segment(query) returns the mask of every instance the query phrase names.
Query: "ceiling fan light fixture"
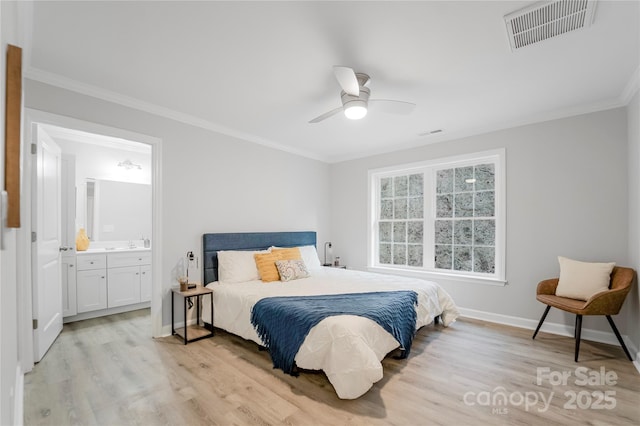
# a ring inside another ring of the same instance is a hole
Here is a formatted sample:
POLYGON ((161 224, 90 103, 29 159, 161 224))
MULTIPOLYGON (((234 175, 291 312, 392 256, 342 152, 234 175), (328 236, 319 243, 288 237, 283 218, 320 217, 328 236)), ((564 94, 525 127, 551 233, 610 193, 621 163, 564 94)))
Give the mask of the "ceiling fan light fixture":
POLYGON ((371 78, 367 74, 354 72, 353 69, 342 66, 334 66, 334 73, 341 88, 340 95, 342 106, 333 109, 309 121, 309 124, 318 123, 343 111, 345 116, 352 120, 358 120, 363 118, 367 115, 369 102, 370 101, 375 103, 375 109, 394 114, 406 115, 411 113, 416 105, 410 102, 385 99, 370 99, 370 90, 367 86, 371 78))
POLYGON ((359 100, 355 100, 344 105, 344 113, 346 117, 352 120, 356 120, 361 119, 366 116, 367 112, 367 106, 366 102, 359 100))

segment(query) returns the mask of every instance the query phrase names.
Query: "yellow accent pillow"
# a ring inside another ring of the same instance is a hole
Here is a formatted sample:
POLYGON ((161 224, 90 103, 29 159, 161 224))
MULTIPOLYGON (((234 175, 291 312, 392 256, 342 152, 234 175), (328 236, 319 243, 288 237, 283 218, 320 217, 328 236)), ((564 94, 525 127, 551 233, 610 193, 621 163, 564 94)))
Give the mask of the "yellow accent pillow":
POLYGON ((271 253, 255 254, 254 256, 259 274, 262 281, 265 282, 277 281, 280 279, 278 271, 275 262, 281 259, 279 253, 275 252, 269 252, 271 253))
POLYGON ((255 254, 254 256, 257 268, 262 281, 265 282, 280 281, 280 276, 275 262, 279 260, 302 260, 298 247, 292 248, 274 249, 269 253, 265 253, 255 254))
POLYGON ((281 257, 277 260, 301 260, 302 258, 301 253, 298 247, 294 247, 290 248, 272 248, 272 252, 278 253, 281 257))

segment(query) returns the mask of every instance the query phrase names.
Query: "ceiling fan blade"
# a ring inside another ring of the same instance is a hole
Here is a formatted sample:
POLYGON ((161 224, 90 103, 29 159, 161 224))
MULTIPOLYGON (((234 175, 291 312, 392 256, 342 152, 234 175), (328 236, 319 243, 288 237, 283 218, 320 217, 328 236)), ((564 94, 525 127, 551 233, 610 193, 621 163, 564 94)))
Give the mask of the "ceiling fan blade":
POLYGON ((376 111, 381 111, 386 113, 402 115, 407 115, 411 113, 416 108, 416 104, 408 102, 392 100, 380 99, 370 99, 369 102, 370 105, 375 107, 376 111))
POLYGON ((338 107, 315 118, 309 121, 310 124, 317 123, 326 119, 342 111, 343 111, 343 107, 338 107))
POLYGON ((359 88, 359 84, 355 73, 352 68, 341 66, 334 66, 333 68, 335 76, 341 87, 344 91, 346 93, 353 96, 359 96, 360 91, 359 88))

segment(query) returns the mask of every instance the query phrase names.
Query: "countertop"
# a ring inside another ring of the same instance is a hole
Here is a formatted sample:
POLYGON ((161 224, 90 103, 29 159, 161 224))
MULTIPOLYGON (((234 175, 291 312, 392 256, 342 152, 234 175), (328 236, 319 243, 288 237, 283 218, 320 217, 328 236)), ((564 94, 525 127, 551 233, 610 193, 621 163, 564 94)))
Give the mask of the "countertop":
POLYGON ((126 253, 137 252, 150 252, 152 248, 137 247, 135 248, 90 248, 85 251, 77 251, 76 253, 77 255, 92 254, 126 253))

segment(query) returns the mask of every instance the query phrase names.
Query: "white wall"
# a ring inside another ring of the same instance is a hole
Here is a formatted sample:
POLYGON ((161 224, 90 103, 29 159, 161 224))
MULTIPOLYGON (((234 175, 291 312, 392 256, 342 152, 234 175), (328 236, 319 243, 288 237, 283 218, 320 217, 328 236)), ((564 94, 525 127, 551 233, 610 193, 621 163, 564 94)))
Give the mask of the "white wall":
POLYGON ((280 231, 311 230, 318 231, 318 241, 326 241, 330 235, 329 218, 329 166, 321 162, 304 158, 230 137, 65 90, 26 80, 25 105, 30 108, 157 137, 162 139, 162 261, 162 277, 154 278, 163 288, 163 325, 170 324, 170 296, 167 289, 178 284, 175 280, 180 263, 188 251, 201 252, 201 234, 208 232, 280 231))
MULTIPOLYGON (((367 237, 367 170, 376 168, 506 147, 507 205, 507 225, 506 270, 508 285, 503 287, 468 283, 451 279, 438 280, 460 306, 464 308, 538 321, 544 306, 535 300, 536 284, 543 279, 559 275, 557 256, 561 255, 585 261, 614 261, 622 265, 628 264, 627 209, 627 136, 626 109, 620 108, 612 110, 520 127, 332 165, 331 170, 332 240, 335 252, 341 256, 344 263, 359 269, 366 269, 367 237)), ((574 316, 553 309, 546 322, 574 324, 574 316)), ((585 318, 584 327, 608 331, 608 323, 601 318, 585 318)), ((631 327, 626 327, 625 314, 616 319, 622 329, 628 333, 631 327)))
MULTIPOLYGON (((18 259, 17 255, 18 249, 17 233, 14 228, 5 232, 2 236, 5 248, 0 253, 0 424, 4 425, 13 424, 22 424, 22 370, 20 366, 21 344, 24 339, 32 336, 20 336, 17 330, 22 329, 24 321, 18 308, 24 301, 24 295, 21 290, 19 274, 17 268, 18 259)), ((15 2, 3 2, 0 5, 0 79, 0 133, 2 142, 0 146, 0 187, 4 189, 5 115, 6 61, 7 43, 23 47, 24 33, 19 24, 24 17, 21 5, 15 2)), ((22 224, 29 217, 22 208, 21 217, 22 224)), ((23 64, 27 53, 23 50, 23 64)))
POLYGON ((64 153, 74 155, 76 159, 76 186, 80 187, 88 178, 124 182, 128 182, 144 184, 151 184, 151 152, 139 152, 107 147, 93 144, 70 141, 53 137, 64 153), (133 169, 127 170, 116 165, 123 160, 128 159, 134 163, 141 165, 142 169, 133 169))
MULTIPOLYGON (((640 268, 640 91, 636 93, 627 107, 628 135, 628 171, 629 189, 628 193, 629 205, 629 265, 639 272, 640 268)), ((636 349, 640 347, 640 298, 637 279, 625 303, 627 310, 629 314, 627 332, 636 349)))

